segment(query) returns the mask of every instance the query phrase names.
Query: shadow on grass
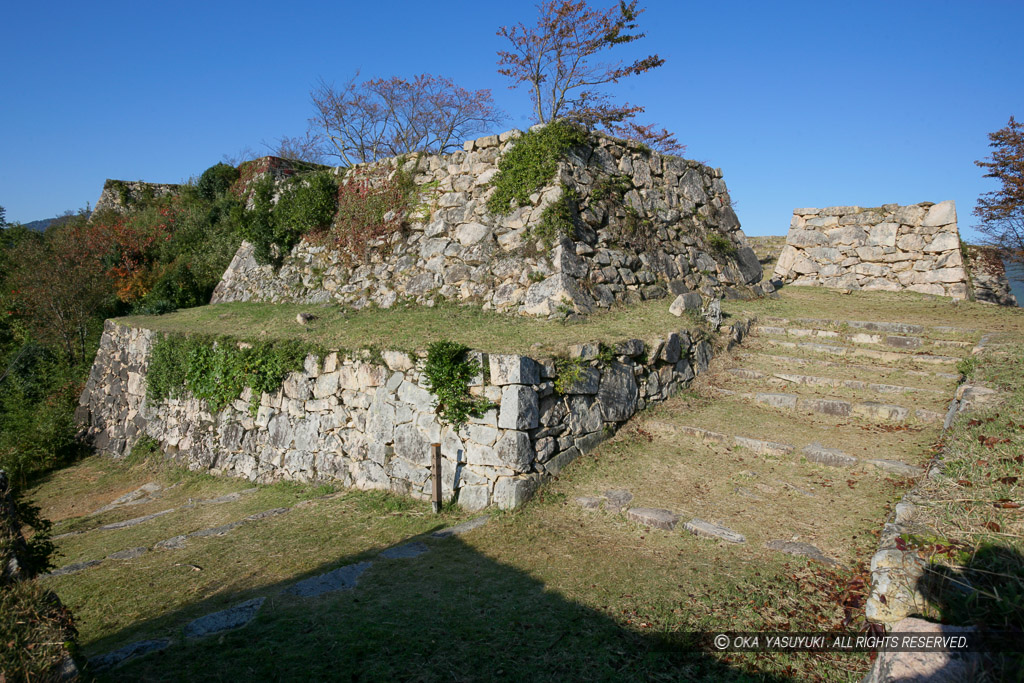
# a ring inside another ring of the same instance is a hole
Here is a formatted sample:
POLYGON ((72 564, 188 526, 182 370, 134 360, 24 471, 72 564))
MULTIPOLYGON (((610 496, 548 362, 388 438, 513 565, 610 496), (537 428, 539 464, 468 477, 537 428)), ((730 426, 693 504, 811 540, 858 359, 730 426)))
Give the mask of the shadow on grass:
MULTIPOLYGON (((301 579, 367 559, 366 552, 345 557, 288 581, 197 603, 157 619, 176 625, 172 646, 98 675, 98 680, 416 680, 717 680, 786 680, 768 675, 751 676, 704 652, 686 649, 669 634, 642 635, 620 625, 606 614, 581 605, 545 588, 540 580, 486 556, 456 537, 438 540, 425 533, 405 542, 423 541, 431 550, 413 559, 385 559, 376 556, 353 590, 325 594, 316 598, 300 598, 280 592, 301 579), (256 619, 243 628, 197 640, 183 640, 181 630, 194 616, 223 608, 259 595, 268 597, 256 619)), ((148 624, 133 624, 112 639, 122 644, 135 640, 148 624)))
MULTIPOLYGON (((976 627, 980 630, 1016 633, 1015 642, 1024 642, 1024 557, 1012 547, 995 543, 984 543, 963 566, 953 568, 940 564, 930 564, 928 570, 919 582, 918 588, 931 605, 938 611, 941 623, 976 627)), ((996 680, 1019 680, 1024 667, 1024 652, 994 652, 988 654, 986 665, 997 676, 996 680)))

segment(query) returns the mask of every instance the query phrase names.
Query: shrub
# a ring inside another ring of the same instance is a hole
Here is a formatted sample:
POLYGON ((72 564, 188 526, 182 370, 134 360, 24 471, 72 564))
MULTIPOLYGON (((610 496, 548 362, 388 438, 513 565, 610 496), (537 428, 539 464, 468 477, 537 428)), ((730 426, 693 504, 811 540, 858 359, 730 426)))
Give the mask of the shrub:
POLYGON ((254 245, 254 258, 261 264, 279 263, 281 251, 275 254, 272 247, 276 242, 273 208, 274 184, 272 178, 268 176, 253 184, 251 193, 252 208, 238 212, 240 236, 254 245))
POLYGON ((536 131, 529 132, 517 139, 511 149, 504 154, 498 163, 498 172, 491 181, 495 191, 488 200, 487 207, 491 213, 502 215, 510 213, 514 207, 528 205, 530 195, 544 187, 554 176, 559 161, 571 147, 586 143, 587 135, 583 129, 565 122, 551 123, 536 131))
POLYGON ((304 235, 313 231, 326 229, 331 224, 338 206, 338 187, 333 175, 328 172, 318 172, 292 180, 282 191, 276 207, 273 200, 274 192, 274 180, 268 176, 255 183, 252 188, 252 209, 238 213, 241 236, 254 245, 254 256, 259 263, 278 265, 304 235))
POLYGON ((453 341, 438 341, 429 346, 424 371, 430 390, 437 400, 437 413, 445 421, 457 430, 464 426, 470 416, 479 416, 491 407, 491 403, 484 399, 472 396, 469 391, 469 381, 481 371, 480 362, 467 360, 468 347, 453 341))
POLYGON ((286 186, 274 211, 278 239, 283 239, 293 244, 297 242, 303 234, 330 226, 337 209, 337 198, 338 186, 332 172, 318 172, 303 177, 286 186))
POLYGON ((134 309, 134 313, 155 314, 163 314, 177 309, 198 306, 208 303, 211 292, 198 281, 189 265, 182 260, 178 260, 160 276, 142 304, 134 309))
POLYGON ((731 240, 717 233, 712 233, 708 235, 707 241, 709 248, 715 253, 721 256, 734 256, 737 252, 737 248, 731 240))
POLYGON ((153 345, 147 376, 147 394, 154 401, 181 396, 186 390, 195 397, 206 401, 211 412, 217 412, 239 397, 248 385, 253 393, 249 411, 255 415, 261 393, 270 393, 276 390, 290 372, 301 370, 306 356, 315 352, 323 355, 322 350, 294 340, 241 344, 235 339, 171 334, 160 339, 153 345))
POLYGON ((546 207, 542 213, 539 223, 531 229, 530 234, 531 239, 539 239, 549 248, 559 237, 575 238, 578 196, 573 189, 563 185, 561 198, 546 207))
POLYGON ((196 187, 199 196, 209 201, 213 201, 228 191, 240 175, 238 169, 233 166, 223 163, 218 163, 204 171, 197 182, 196 187))
POLYGON ((406 218, 412 210, 417 190, 412 174, 401 170, 392 173, 387 167, 379 165, 352 169, 337 191, 337 215, 331 228, 313 235, 311 239, 321 243, 328 243, 361 260, 365 258, 371 246, 382 242, 386 245, 391 237, 401 232, 406 218))

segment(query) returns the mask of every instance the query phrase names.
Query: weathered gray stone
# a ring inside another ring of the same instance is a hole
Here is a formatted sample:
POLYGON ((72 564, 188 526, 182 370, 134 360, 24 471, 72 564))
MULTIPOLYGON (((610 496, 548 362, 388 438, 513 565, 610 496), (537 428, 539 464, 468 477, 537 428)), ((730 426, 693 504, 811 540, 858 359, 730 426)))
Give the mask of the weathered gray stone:
POLYGON ((198 618, 186 625, 184 630, 186 638, 199 638, 242 627, 246 625, 255 618, 266 598, 259 597, 244 602, 227 609, 198 618))
POLYGON ((606 501, 606 509, 612 512, 619 512, 625 508, 634 498, 632 494, 627 490, 621 489, 611 489, 604 492, 603 496, 606 501))
POLYGON ((770 540, 765 543, 766 548, 791 555, 805 557, 824 564, 833 565, 839 564, 834 560, 824 555, 820 549, 813 545, 808 543, 780 540, 770 540))
POLYGON ((355 587, 361 575, 372 566, 372 562, 366 561, 345 566, 301 581, 284 590, 284 593, 301 597, 317 597, 326 593, 339 591, 350 590, 355 587))
POLYGON ((529 499, 540 484, 540 477, 536 474, 513 477, 501 477, 495 483, 492 498, 493 504, 500 509, 507 510, 518 508, 529 499))
POLYGON ((88 663, 90 671, 99 673, 115 667, 125 662, 149 653, 162 651, 168 648, 171 643, 170 639, 162 638, 134 642, 116 650, 108 653, 90 658, 88 663))
POLYGON ((701 295, 695 291, 678 295, 669 308, 670 313, 676 316, 682 316, 685 311, 694 311, 698 312, 701 310, 703 303, 701 295))
POLYGON ((936 227, 956 223, 957 219, 954 200, 946 200, 930 207, 922 220, 921 225, 925 227, 936 227))
POLYGON ((809 461, 830 466, 839 467, 850 467, 854 465, 858 462, 856 458, 847 454, 840 450, 831 448, 824 447, 819 443, 812 443, 802 449, 803 456, 809 461))
POLYGON ((502 465, 518 472, 529 472, 531 468, 535 455, 529 436, 526 432, 509 430, 504 433, 494 446, 494 453, 502 465))
POLYGON ((481 516, 458 524, 454 526, 433 532, 431 536, 435 538, 448 538, 453 536, 460 535, 481 527, 489 522, 491 518, 488 516, 481 516))
POLYGON ((412 559, 429 551, 429 547, 421 542, 412 542, 396 546, 390 547, 380 553, 380 557, 387 559, 412 559))
POLYGON ((537 362, 525 356, 505 354, 489 354, 490 380, 492 384, 500 386, 511 384, 537 384, 540 380, 540 367, 537 362))
POLYGON ((630 508, 626 514, 628 519, 639 524, 669 531, 673 530, 678 522, 679 516, 668 510, 652 508, 630 508))
POLYGON ((529 386, 519 385, 506 385, 502 391, 501 405, 498 417, 498 427, 503 429, 518 430, 532 429, 539 425, 539 400, 536 391, 529 386))
POLYGON ((109 554, 106 559, 115 560, 125 560, 134 559, 146 553, 149 549, 143 546, 144 547, 137 547, 109 554))
POLYGON ((616 422, 624 421, 635 413, 638 394, 638 388, 631 367, 614 361, 602 374, 597 399, 601 407, 601 411, 605 420, 616 422))
POLYGON ((695 535, 725 541, 731 543, 741 544, 747 542, 744 536, 725 527, 720 525, 707 522, 697 518, 695 518, 684 523, 683 528, 695 535))

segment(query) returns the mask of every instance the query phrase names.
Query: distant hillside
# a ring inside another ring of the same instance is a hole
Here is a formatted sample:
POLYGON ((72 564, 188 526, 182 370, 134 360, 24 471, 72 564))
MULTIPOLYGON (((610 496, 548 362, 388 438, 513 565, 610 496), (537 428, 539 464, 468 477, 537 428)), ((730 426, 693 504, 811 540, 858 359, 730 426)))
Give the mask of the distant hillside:
POLYGON ((51 223, 57 219, 57 216, 52 218, 44 219, 23 223, 24 227, 41 232, 45 230, 51 223))

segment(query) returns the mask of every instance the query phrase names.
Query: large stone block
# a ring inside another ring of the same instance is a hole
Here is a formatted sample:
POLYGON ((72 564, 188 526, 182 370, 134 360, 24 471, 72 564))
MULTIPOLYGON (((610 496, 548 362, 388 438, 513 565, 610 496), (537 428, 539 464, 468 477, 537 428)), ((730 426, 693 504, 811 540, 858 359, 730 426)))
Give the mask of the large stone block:
POLYGON ((492 499, 494 505, 503 510, 515 509, 521 506, 533 495, 540 483, 540 475, 533 474, 514 477, 501 477, 495 482, 492 499))
POLYGON ((502 391, 502 399, 498 417, 498 427, 504 429, 524 430, 537 427, 539 422, 539 402, 537 394, 531 387, 522 385, 506 385, 502 391))
POLYGON ((957 234, 950 232, 943 232, 935 235, 929 243, 923 247, 923 252, 938 252, 949 251, 960 248, 960 241, 957 234))
POLYGON ((581 288, 576 280, 562 273, 558 273, 542 281, 531 286, 527 291, 520 311, 525 314, 547 316, 555 314, 566 310, 581 313, 589 313, 593 311, 595 306, 594 300, 585 290, 581 288))
POLYGON ((955 203, 953 200, 947 200, 934 205, 929 208, 920 225, 927 227, 934 227, 947 225, 957 222, 955 203))
POLYGON ((540 380, 540 367, 537 362, 527 357, 513 354, 490 354, 489 359, 491 384, 502 386, 512 384, 538 384, 540 380))
MULTIPOLYGON (((636 412, 637 405, 638 389, 632 366, 619 363, 614 363, 602 373, 600 385, 597 395, 597 399, 600 404, 604 420, 618 422, 625 421, 636 412)), ((673 335, 677 340, 679 335, 673 335)))

